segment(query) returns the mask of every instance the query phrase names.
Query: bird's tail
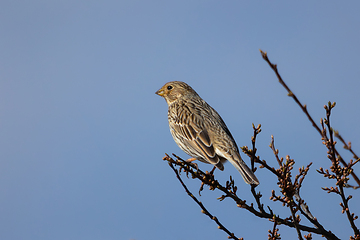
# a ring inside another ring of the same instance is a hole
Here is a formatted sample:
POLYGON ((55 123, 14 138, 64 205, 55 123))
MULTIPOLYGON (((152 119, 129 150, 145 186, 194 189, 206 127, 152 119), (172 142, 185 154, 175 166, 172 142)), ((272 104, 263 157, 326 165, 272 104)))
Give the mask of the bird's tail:
POLYGON ((246 183, 249 184, 259 185, 259 181, 255 175, 252 171, 241 158, 242 157, 238 156, 238 159, 233 159, 229 160, 234 167, 238 170, 246 183))

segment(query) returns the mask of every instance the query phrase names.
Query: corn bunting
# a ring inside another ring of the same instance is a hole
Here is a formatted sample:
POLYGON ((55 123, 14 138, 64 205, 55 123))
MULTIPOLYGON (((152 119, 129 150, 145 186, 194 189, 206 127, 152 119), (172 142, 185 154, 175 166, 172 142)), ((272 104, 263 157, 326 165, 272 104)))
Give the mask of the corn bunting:
POLYGON ((213 165, 220 170, 224 169, 223 163, 227 160, 240 172, 243 178, 246 183, 258 185, 259 183, 258 179, 242 159, 235 141, 225 123, 217 112, 209 105, 186 83, 177 81, 167 83, 155 93, 158 95, 164 97, 168 105, 168 118, 170 130, 174 140, 181 149, 194 158, 190 160, 198 160, 202 162, 209 163, 213 165))

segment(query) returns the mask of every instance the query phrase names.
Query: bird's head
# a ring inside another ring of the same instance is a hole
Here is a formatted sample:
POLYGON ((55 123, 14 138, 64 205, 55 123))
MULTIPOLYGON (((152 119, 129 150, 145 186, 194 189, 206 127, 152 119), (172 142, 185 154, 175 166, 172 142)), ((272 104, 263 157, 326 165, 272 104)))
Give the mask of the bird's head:
POLYGON ((168 104, 169 105, 178 100, 184 97, 191 97, 195 95, 196 96, 197 94, 189 85, 183 82, 177 81, 172 81, 174 82, 169 82, 167 83, 156 92, 156 94, 164 98, 168 104))

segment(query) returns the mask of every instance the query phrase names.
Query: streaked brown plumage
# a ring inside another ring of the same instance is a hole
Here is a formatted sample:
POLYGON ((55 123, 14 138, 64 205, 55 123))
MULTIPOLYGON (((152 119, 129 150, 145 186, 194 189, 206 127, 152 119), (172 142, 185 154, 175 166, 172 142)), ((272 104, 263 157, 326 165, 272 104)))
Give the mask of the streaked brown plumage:
POLYGON ((222 171, 224 168, 223 164, 226 160, 230 161, 241 174, 246 183, 258 185, 259 181, 251 170, 241 158, 238 148, 231 134, 226 125, 218 113, 199 96, 190 86, 183 82, 177 81, 167 83, 155 93, 165 98, 168 105, 168 120, 171 133, 175 141, 182 150, 194 158, 203 162, 212 164, 222 171))

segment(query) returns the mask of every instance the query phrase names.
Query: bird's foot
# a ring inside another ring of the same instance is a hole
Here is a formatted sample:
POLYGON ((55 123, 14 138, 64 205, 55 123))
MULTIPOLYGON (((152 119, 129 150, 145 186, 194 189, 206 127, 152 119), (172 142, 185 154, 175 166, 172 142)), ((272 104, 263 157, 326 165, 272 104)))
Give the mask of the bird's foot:
POLYGON ((194 158, 190 158, 185 161, 189 163, 190 163, 198 159, 194 158))
POLYGON ((193 167, 197 169, 195 170, 198 170, 198 164, 193 162, 194 161, 198 159, 195 158, 190 158, 184 161, 188 163, 193 167))

